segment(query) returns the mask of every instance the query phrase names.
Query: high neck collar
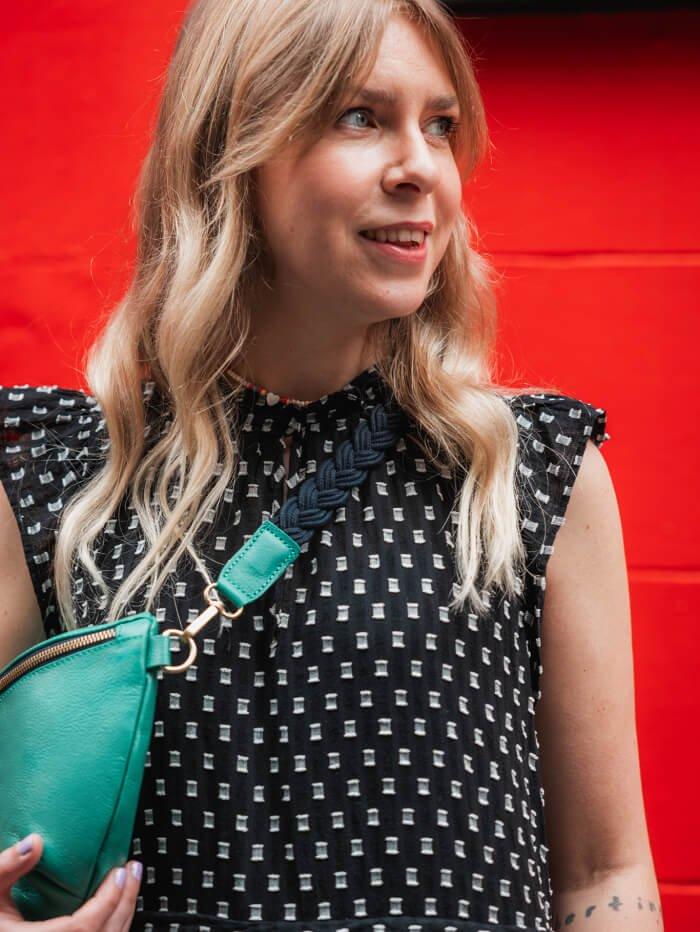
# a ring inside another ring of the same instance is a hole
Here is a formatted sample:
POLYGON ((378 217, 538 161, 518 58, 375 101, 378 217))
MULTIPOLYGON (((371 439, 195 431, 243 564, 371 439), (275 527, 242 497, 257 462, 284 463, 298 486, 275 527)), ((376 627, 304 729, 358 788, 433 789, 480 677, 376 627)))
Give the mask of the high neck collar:
POLYGON ((377 404, 387 402, 390 397, 390 388, 380 375, 376 364, 372 364, 340 388, 305 405, 277 400, 271 403, 263 392, 255 387, 243 386, 239 398, 242 429, 246 431, 263 431, 278 436, 302 429, 311 424, 326 424, 342 418, 351 418, 355 415, 360 415, 377 404))

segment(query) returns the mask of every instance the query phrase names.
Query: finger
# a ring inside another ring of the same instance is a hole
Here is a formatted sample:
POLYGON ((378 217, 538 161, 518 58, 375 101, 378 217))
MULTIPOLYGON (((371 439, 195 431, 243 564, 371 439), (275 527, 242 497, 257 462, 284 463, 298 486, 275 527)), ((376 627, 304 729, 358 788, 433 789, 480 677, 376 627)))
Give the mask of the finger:
POLYGON ((103 932, 125 932, 131 925, 133 918, 138 894, 141 884, 141 877, 142 867, 139 861, 132 861, 127 864, 127 875, 124 893, 115 912, 105 925, 103 932))
POLYGON ((22 876, 32 870, 39 860, 43 851, 43 838, 36 833, 32 833, 24 839, 0 852, 0 903, 3 910, 15 911, 15 907, 11 897, 11 888, 22 876))
POLYGON ((101 930, 107 923, 118 907, 126 886, 126 869, 122 866, 114 868, 108 872, 93 896, 91 897, 68 917, 57 918, 41 923, 42 927, 38 932, 66 932, 73 928, 101 930), (123 882, 119 883, 120 877, 123 882))

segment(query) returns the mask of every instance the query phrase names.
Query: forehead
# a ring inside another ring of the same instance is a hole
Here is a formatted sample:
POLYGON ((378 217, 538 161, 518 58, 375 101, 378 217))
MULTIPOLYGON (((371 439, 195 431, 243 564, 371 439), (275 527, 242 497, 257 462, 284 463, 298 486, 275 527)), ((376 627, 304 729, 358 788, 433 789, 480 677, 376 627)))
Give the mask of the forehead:
POLYGON ((459 105, 451 77, 440 50, 427 39, 419 26, 402 16, 393 15, 389 20, 379 46, 373 68, 363 83, 351 82, 346 86, 344 97, 374 106, 391 108, 398 107, 403 99, 423 103, 431 110, 460 110, 459 105))
POLYGON ((422 87, 427 91, 444 96, 454 95, 454 89, 448 69, 439 48, 434 40, 429 40, 421 28, 404 16, 395 14, 390 17, 380 42, 375 63, 364 84, 373 87, 395 84, 398 89, 422 87))

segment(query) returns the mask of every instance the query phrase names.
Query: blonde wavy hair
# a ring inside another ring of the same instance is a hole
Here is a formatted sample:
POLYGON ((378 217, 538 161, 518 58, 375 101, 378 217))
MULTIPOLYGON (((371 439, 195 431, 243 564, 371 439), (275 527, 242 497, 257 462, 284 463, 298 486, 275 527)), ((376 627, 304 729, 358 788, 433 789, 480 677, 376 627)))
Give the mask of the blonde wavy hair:
MULTIPOLYGON (((128 291, 111 313, 86 358, 85 379, 101 407, 110 441, 105 462, 66 505, 59 524, 54 561, 54 586, 65 630, 78 627, 71 598, 73 571, 79 561, 101 593, 107 620, 118 620, 141 587, 150 584, 142 610, 146 612, 186 551, 207 576, 196 549, 197 533, 211 525, 205 520, 236 476, 237 384, 225 391, 227 369, 235 369, 249 334, 253 285, 264 272, 265 245, 254 209, 252 170, 282 152, 293 137, 312 140, 336 120, 350 83, 362 84, 371 73, 388 17, 397 12, 418 25, 447 66, 463 114, 452 143, 463 181, 486 155, 489 145, 483 104, 467 48, 449 12, 434 0, 200 0, 187 11, 169 66, 151 146, 142 167, 135 198, 136 263, 128 291), (127 493, 147 538, 143 555, 112 595, 94 559, 93 545, 127 493), (168 430, 149 423, 142 379, 152 380, 167 403, 168 430)), ((495 584, 512 595, 525 560, 516 483, 518 429, 504 396, 541 388, 509 390, 492 382, 491 355, 495 338, 497 277, 489 261, 474 249, 475 226, 462 211, 421 307, 414 314, 375 324, 369 336, 380 373, 417 426, 423 448, 434 461, 456 472, 468 464, 458 497, 455 555, 458 576, 451 606, 483 614, 490 606, 485 591, 495 584)))

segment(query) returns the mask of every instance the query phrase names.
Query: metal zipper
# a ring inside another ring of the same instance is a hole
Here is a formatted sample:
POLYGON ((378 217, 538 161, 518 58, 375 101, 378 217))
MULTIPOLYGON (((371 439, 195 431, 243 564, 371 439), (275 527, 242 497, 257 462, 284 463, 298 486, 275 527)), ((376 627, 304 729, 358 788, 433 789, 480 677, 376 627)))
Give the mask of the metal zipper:
POLYGON ((58 656, 71 653, 85 648, 97 643, 115 638, 117 633, 114 627, 89 634, 84 634, 38 650, 34 653, 0 676, 0 693, 26 673, 58 656))

